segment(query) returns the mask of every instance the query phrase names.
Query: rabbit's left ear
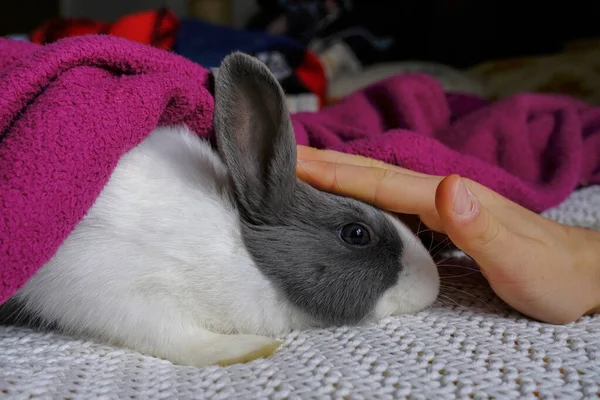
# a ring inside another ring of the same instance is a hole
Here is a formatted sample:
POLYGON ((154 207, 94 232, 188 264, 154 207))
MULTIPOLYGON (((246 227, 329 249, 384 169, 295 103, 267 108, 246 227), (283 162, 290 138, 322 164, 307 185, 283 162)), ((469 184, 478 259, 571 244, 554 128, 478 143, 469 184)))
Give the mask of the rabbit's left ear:
POLYGON ((276 79, 264 64, 250 55, 237 52, 225 57, 215 75, 215 103, 214 126, 219 150, 232 175, 239 205, 248 216, 258 218, 265 213, 265 207, 275 213, 278 208, 284 207, 292 194, 296 183, 296 143, 284 92, 276 79))

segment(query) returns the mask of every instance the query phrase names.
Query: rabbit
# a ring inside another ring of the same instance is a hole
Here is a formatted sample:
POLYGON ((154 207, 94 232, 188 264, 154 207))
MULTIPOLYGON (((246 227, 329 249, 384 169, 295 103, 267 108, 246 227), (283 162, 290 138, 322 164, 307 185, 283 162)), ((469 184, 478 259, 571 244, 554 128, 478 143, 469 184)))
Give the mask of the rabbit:
POLYGON ((21 310, 61 332, 167 360, 176 365, 207 366, 241 363, 273 355, 281 345, 281 337, 292 331, 373 322, 389 316, 418 312, 434 303, 439 291, 439 275, 433 259, 415 235, 393 215, 360 201, 317 190, 296 177, 296 142, 283 90, 268 68, 253 56, 240 52, 231 52, 214 72, 215 124, 216 147, 184 126, 161 126, 121 158, 95 203, 53 256, 11 299, 21 310))

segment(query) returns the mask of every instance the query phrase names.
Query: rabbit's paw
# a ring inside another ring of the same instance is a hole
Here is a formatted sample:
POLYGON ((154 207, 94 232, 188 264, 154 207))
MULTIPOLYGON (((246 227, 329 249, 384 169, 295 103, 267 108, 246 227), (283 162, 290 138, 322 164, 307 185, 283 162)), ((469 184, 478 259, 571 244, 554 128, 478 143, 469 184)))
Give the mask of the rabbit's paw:
POLYGON ((185 340, 178 341, 178 345, 170 348, 163 348, 159 351, 154 353, 159 357, 167 359, 176 364, 200 367, 215 365, 226 366, 239 363, 245 363, 253 360, 270 356, 278 349, 281 343, 274 339, 268 337, 255 335, 226 335, 203 331, 185 340))
POLYGON ((273 339, 267 337, 250 335, 232 335, 224 339, 219 339, 221 348, 216 364, 222 366, 226 366, 239 363, 244 363, 261 358, 266 358, 272 355, 279 347, 281 343, 273 339))

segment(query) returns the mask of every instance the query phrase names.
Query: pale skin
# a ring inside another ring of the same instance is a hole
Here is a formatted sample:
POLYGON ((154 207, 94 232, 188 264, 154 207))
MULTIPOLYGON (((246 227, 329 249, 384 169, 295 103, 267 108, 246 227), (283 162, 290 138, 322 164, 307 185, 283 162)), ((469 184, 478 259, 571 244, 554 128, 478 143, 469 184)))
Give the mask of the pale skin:
POLYGON ((429 228, 446 235, 460 249, 473 258, 497 295, 513 308, 530 317, 547 323, 564 324, 600 311, 600 231, 562 225, 526 209, 476 182, 454 175, 445 177, 426 175, 363 157, 302 146, 298 146, 297 176, 318 189, 358 199, 394 213, 418 215, 429 228))

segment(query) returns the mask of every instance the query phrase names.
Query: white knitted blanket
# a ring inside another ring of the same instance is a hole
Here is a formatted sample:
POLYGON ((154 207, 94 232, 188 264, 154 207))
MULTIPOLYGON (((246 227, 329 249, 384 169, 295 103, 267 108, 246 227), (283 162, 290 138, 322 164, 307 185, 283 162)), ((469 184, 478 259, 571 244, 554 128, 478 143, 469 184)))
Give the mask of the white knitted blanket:
MULTIPOLYGON (((0 398, 19 399, 39 398, 44 399, 234 399, 377 398, 446 399, 565 398, 572 399, 600 397, 600 317, 587 317, 566 326, 555 326, 532 321, 510 310, 495 297, 479 274, 464 271, 453 278, 444 278, 444 282, 459 289, 445 289, 439 305, 416 315, 388 319, 378 324, 361 327, 295 332, 288 336, 282 349, 270 358, 224 368, 218 367, 198 368, 175 366, 168 362, 120 349, 76 340, 63 336, 14 327, 0 327, 0 398)), ((563 223, 600 229, 600 187, 591 187, 576 193, 561 206, 546 214, 563 223)))

